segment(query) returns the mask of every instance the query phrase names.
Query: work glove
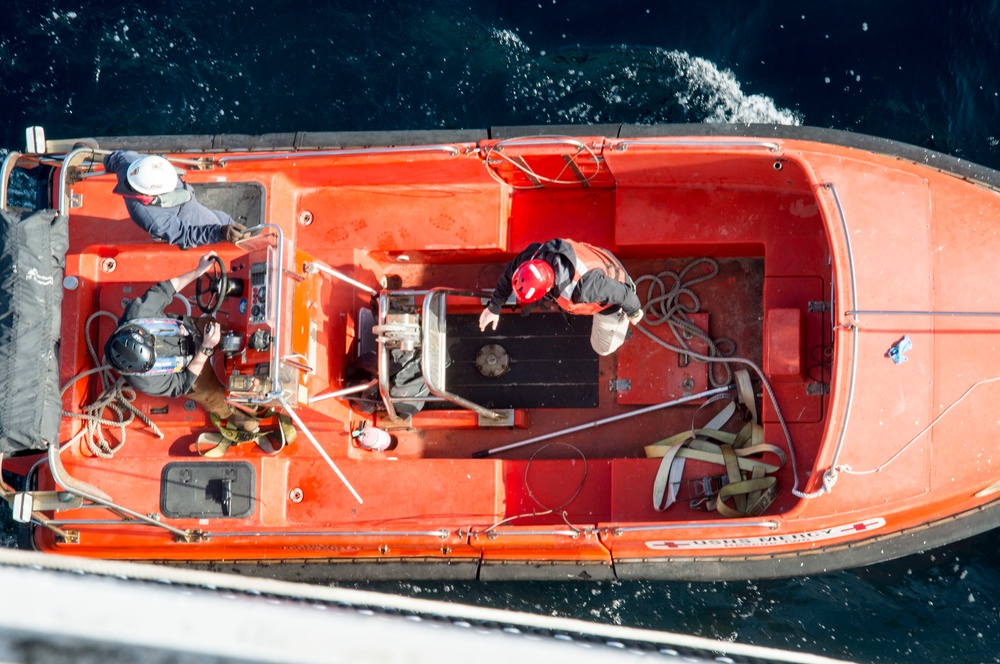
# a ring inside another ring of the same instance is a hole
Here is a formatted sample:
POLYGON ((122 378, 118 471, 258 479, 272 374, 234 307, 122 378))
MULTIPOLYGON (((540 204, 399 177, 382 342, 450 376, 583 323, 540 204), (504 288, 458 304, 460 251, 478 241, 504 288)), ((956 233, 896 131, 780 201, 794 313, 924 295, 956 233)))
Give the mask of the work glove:
POLYGON ((480 316, 480 330, 485 331, 488 327, 492 326, 492 329, 495 330, 499 321, 499 315, 493 313, 487 308, 483 310, 480 316))
POLYGON ((632 325, 638 325, 641 320, 642 320, 644 313, 642 309, 640 309, 628 316, 629 320, 632 325))
POLYGON ((226 240, 231 243, 235 243, 241 240, 248 238, 250 235, 245 226, 239 223, 235 222, 233 224, 222 226, 223 234, 226 240))

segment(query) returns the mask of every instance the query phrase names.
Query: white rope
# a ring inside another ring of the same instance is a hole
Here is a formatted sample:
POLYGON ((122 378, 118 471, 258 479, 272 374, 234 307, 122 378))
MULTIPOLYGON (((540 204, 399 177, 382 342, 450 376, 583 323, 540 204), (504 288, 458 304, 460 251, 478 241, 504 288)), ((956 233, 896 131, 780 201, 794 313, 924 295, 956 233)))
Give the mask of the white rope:
MULTIPOLYGON (((735 342, 728 338, 712 339, 706 331, 700 329, 688 316, 700 312, 701 302, 697 295, 691 290, 692 286, 714 278, 719 272, 719 264, 715 259, 701 258, 691 262, 678 273, 671 271, 663 271, 656 275, 644 275, 635 281, 637 293, 641 284, 648 281, 643 323, 651 327, 666 324, 685 353, 690 354, 689 338, 697 338, 703 341, 708 349, 707 355, 714 358, 727 357, 735 352, 735 342), (685 281, 685 277, 692 269, 701 264, 707 264, 711 269, 708 273, 685 281), (668 289, 667 280, 673 283, 668 289)), ((717 380, 713 368, 709 369, 709 381, 712 387, 727 385, 733 380, 731 370, 725 362, 717 362, 714 366, 721 364, 726 373, 724 381, 717 380)), ((701 363, 705 360, 695 359, 701 363)))
MULTIPOLYGON (((697 336, 709 342, 710 352, 720 353, 712 344, 707 332, 699 330, 685 314, 697 312, 700 302, 693 292, 688 290, 691 285, 702 282, 715 276, 718 272, 718 262, 703 257, 692 262, 677 274, 668 271, 655 275, 645 275, 636 280, 636 284, 649 280, 653 282, 648 292, 651 298, 643 307, 645 314, 637 329, 660 346, 679 354, 685 354, 701 362, 722 364, 735 363, 748 366, 756 373, 769 397, 784 435, 789 452, 794 480, 792 492, 796 497, 807 499, 816 498, 831 489, 836 478, 835 472, 831 482, 825 476, 822 488, 812 493, 805 493, 799 490, 799 476, 796 457, 790 432, 780 410, 773 390, 762 369, 750 359, 735 356, 707 355, 690 350, 686 344, 675 346, 665 341, 648 329, 647 325, 659 325, 666 322, 677 337, 677 329, 687 330, 687 323, 698 330, 697 336), (715 269, 709 275, 684 282, 683 277, 693 266, 704 261, 714 265, 715 269), (673 277, 675 281, 674 287, 667 292, 662 283, 662 275, 673 277), (685 305, 678 300, 682 296, 688 296, 693 304, 685 305), (660 308, 652 317, 647 310, 651 304, 660 308), (653 295, 657 286, 663 291, 663 295, 653 295), (669 324, 670 319, 674 321, 677 328, 669 324)), ((714 343, 729 342, 735 348, 735 343, 728 339, 719 339, 714 343)), ((731 371, 727 365, 727 375, 731 381, 731 371)))
POLYGON ((599 174, 602 162, 593 150, 583 142, 569 137, 547 136, 538 136, 502 140, 488 147, 483 157, 483 162, 492 178, 498 182, 514 189, 536 189, 546 184, 563 185, 586 185, 599 174), (576 150, 566 161, 564 165, 554 177, 547 177, 538 173, 524 161, 513 158, 504 153, 504 148, 537 143, 546 139, 559 141, 573 146, 576 150), (595 172, 588 176, 584 176, 582 181, 578 178, 564 180, 560 179, 582 153, 586 153, 595 164, 595 172), (503 179, 497 171, 499 162, 505 162, 511 165, 514 169, 522 172, 531 180, 538 183, 527 186, 514 184, 503 179))
POLYGON ((894 454, 888 459, 873 469, 858 471, 853 470, 850 465, 845 464, 837 466, 834 471, 838 470, 850 475, 866 475, 880 472, 896 460, 913 444, 927 433, 954 408, 980 386, 1000 381, 1000 376, 991 378, 979 380, 971 386, 959 397, 940 413, 923 429, 914 436, 894 454))
POLYGON ((569 522, 567 512, 563 509, 575 500, 582 490, 588 474, 588 465, 586 456, 580 449, 567 443, 559 442, 553 442, 538 448, 530 457, 525 467, 524 474, 524 486, 529 496, 544 511, 517 514, 506 518, 492 525, 484 531, 487 535, 500 526, 518 519, 547 515, 559 510, 564 521, 570 529, 579 534, 579 530, 569 522), (583 462, 583 472, 579 483, 572 495, 557 507, 549 507, 539 500, 532 489, 529 480, 529 471, 538 454, 548 447, 557 445, 567 447, 579 454, 583 462))
POLYGON ((93 344, 90 331, 92 322, 103 315, 117 322, 117 317, 106 311, 99 311, 88 317, 85 326, 85 337, 90 357, 95 366, 78 374, 68 381, 60 390, 60 397, 78 380, 96 374, 100 377, 103 389, 93 403, 81 407, 79 412, 63 410, 63 417, 82 419, 85 423, 85 427, 71 439, 60 445, 64 448, 82 437, 90 452, 100 458, 112 458, 125 444, 127 426, 137 417, 154 431, 158 437, 163 438, 163 434, 150 418, 133 405, 136 395, 135 390, 125 382, 124 378, 115 376, 110 365, 102 363, 93 344), (104 428, 117 429, 119 439, 116 446, 105 436, 104 428), (105 417, 109 409, 112 417, 105 417))

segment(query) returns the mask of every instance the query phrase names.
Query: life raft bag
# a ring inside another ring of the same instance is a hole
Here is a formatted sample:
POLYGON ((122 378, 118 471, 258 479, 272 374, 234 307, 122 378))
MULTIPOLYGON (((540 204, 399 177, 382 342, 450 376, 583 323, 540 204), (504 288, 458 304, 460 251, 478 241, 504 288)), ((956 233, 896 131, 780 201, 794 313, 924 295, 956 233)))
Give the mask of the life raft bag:
POLYGON ((4 397, 0 402, 0 453, 8 454, 45 449, 49 443, 57 443, 62 413, 59 383, 59 346, 61 322, 61 305, 66 252, 68 247, 68 216, 58 216, 57 210, 0 209, 0 388, 4 397))

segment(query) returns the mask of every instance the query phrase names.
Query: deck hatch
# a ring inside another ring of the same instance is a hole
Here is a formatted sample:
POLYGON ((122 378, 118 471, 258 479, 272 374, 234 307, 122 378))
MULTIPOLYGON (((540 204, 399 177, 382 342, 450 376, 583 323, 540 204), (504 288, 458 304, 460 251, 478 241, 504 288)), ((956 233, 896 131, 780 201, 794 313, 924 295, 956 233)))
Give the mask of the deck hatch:
POLYGON ((479 332, 479 315, 449 315, 447 323, 448 352, 451 362, 447 369, 447 384, 453 393, 489 408, 574 408, 597 407, 599 398, 599 358, 590 345, 591 318, 587 316, 565 316, 559 313, 536 313, 528 315, 504 314, 496 331, 479 332), (492 376, 484 375, 477 365, 477 357, 487 346, 500 346, 508 353, 507 370, 492 376))
POLYGON ((247 462, 179 462, 166 465, 161 475, 160 509, 165 516, 172 518, 221 518, 225 517, 242 518, 250 515, 254 512, 256 482, 254 467, 247 462))

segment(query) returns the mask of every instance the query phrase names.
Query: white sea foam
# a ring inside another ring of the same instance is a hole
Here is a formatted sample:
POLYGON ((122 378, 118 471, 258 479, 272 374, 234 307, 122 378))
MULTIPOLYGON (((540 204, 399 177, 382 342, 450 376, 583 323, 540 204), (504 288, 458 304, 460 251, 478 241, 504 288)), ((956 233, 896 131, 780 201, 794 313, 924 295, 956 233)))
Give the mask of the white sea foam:
POLYGON ((515 34, 505 30, 494 30, 493 39, 505 51, 509 84, 508 96, 519 112, 540 122, 622 122, 646 124, 678 122, 801 124, 804 118, 792 109, 781 108, 769 96, 745 93, 735 74, 706 59, 683 52, 657 48, 639 49, 633 46, 621 46, 598 50, 564 50, 547 56, 544 50, 533 58, 530 48, 515 34))
POLYGON ((772 98, 762 95, 746 95, 734 74, 728 69, 720 69, 713 63, 703 58, 691 56, 684 52, 672 51, 667 55, 675 65, 679 73, 678 81, 686 85, 676 92, 679 103, 686 109, 696 114, 704 114, 703 121, 713 123, 767 123, 789 125, 799 125, 802 121, 801 115, 791 110, 778 108, 772 98))

